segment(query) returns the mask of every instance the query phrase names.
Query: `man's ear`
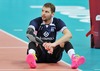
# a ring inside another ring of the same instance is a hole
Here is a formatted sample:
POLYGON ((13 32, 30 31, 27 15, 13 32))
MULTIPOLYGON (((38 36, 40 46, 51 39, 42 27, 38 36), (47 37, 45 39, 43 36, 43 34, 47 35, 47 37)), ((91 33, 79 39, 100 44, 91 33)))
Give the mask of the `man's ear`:
POLYGON ((54 11, 52 14, 52 18, 54 15, 54 11))

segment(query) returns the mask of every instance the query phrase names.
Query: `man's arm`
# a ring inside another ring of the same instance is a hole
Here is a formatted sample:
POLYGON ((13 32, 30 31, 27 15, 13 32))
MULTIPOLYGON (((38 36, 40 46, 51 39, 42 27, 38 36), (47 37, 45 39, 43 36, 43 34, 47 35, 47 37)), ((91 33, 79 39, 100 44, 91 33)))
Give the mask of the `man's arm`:
POLYGON ((66 29, 63 30, 63 34, 64 34, 61 38, 55 41, 54 43, 56 46, 61 44, 62 43, 63 43, 70 40, 72 37, 72 35, 70 31, 66 28, 66 29))
POLYGON ((39 44, 43 44, 43 41, 38 37, 34 34, 34 32, 33 28, 28 28, 26 34, 27 38, 31 41, 39 44))
POLYGON ((53 43, 43 43, 43 45, 47 51, 48 50, 52 55, 53 51, 53 47, 54 49, 57 45, 61 45, 60 44, 70 40, 72 37, 72 35, 70 31, 66 28, 67 29, 63 30, 63 34, 64 34, 61 38, 57 40, 53 43))

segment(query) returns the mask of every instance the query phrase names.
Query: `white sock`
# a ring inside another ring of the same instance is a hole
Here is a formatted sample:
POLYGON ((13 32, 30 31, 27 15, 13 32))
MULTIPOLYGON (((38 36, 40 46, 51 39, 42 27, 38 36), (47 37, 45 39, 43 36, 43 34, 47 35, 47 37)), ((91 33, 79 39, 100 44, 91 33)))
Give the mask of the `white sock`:
POLYGON ((28 53, 31 54, 35 54, 35 50, 33 49, 29 49, 28 53))
POLYGON ((71 58, 74 53, 75 55, 75 53, 74 49, 70 49, 68 52, 69 57, 71 58))

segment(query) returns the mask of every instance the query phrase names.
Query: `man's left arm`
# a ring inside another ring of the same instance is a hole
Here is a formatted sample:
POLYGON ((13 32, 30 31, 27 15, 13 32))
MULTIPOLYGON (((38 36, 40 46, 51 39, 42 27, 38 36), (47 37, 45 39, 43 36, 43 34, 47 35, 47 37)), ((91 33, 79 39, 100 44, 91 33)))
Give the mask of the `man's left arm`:
POLYGON ((62 31, 64 35, 59 39, 54 42, 55 46, 60 45, 62 43, 67 42, 65 41, 70 41, 70 40, 72 37, 72 35, 70 31, 66 28, 67 29, 65 29, 62 31))

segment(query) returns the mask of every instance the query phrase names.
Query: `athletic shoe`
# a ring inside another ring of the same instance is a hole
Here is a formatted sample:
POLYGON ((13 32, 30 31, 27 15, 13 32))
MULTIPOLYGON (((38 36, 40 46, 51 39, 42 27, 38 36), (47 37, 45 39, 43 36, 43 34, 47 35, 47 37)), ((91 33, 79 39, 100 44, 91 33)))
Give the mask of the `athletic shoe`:
POLYGON ((26 62, 29 64, 30 68, 36 68, 37 66, 36 62, 35 55, 31 54, 28 54, 26 58, 26 62))
POLYGON ((72 63, 71 68, 74 69, 78 68, 79 66, 85 62, 85 60, 84 56, 74 55, 72 55, 72 63))

